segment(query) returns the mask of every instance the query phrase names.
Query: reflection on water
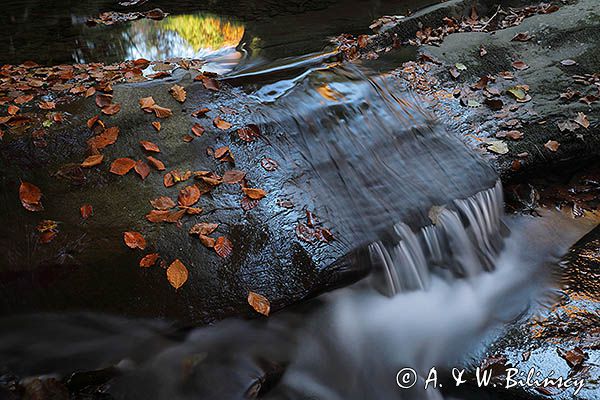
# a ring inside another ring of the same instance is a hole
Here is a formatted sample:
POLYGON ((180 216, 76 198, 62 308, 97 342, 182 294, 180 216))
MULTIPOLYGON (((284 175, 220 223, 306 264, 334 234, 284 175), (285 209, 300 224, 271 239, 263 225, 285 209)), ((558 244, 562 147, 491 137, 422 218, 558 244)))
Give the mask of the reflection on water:
POLYGON ((206 58, 216 55, 234 52, 236 47, 244 35, 244 26, 239 22, 213 15, 201 13, 193 14, 172 16, 160 21, 155 21, 146 19, 138 21, 129 25, 122 35, 124 40, 127 44, 125 58, 130 59, 145 58, 151 60, 162 60, 176 57, 189 58, 206 58))

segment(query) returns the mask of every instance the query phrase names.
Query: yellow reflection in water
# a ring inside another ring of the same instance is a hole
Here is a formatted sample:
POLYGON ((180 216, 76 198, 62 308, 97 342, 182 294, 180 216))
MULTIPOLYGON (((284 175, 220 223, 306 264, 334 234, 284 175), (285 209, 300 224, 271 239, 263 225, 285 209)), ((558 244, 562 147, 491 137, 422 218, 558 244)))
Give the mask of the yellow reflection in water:
POLYGON ((214 15, 196 14, 194 15, 178 15, 168 17, 161 25, 161 29, 175 32, 182 38, 196 51, 203 49, 209 49, 214 50, 225 47, 236 46, 242 39, 244 32, 244 26, 237 22, 224 20, 214 15))

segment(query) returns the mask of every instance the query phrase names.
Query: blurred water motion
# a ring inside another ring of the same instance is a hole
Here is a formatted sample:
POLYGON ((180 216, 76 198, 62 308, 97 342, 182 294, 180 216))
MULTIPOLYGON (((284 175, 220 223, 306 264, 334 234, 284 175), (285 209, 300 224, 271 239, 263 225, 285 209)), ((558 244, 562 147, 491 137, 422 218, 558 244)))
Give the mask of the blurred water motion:
POLYGON ((199 13, 194 14, 170 16, 161 21, 156 21, 145 19, 130 24, 122 34, 126 50, 125 59, 145 58, 151 60, 162 60, 177 57, 185 58, 204 59, 236 52, 235 48, 241 40, 244 34, 244 27, 240 22, 210 14, 199 13))

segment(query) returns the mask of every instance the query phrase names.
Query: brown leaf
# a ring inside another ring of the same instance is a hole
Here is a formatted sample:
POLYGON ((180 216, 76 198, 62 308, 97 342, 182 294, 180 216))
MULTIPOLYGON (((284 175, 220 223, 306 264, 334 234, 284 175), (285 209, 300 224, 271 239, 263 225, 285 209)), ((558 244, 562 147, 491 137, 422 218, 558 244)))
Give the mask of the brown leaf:
POLYGON ((262 295, 251 291, 250 290, 247 299, 250 306, 257 312, 265 316, 269 316, 270 310, 270 303, 268 299, 262 295))
POLYGON ((553 152, 556 152, 558 149, 560 145, 560 143, 556 141, 550 140, 549 141, 545 143, 544 147, 553 152))
POLYGON ((222 236, 217 238, 215 243, 214 245, 214 249, 217 254, 218 255, 223 258, 227 258, 232 252, 233 248, 233 246, 231 242, 227 237, 222 236))
POLYGON ((139 159, 136 163, 134 168, 136 172, 144 181, 147 176, 148 176, 150 172, 150 168, 147 163, 139 159))
POLYGON ((203 209, 200 207, 185 207, 181 206, 182 209, 186 211, 184 212, 189 215, 197 215, 202 213, 203 209))
POLYGON ((169 91, 175 100, 181 103, 183 103, 186 99, 187 95, 185 89, 181 86, 176 84, 170 88, 169 91))
POLYGON ((93 209, 92 205, 88 204, 85 204, 80 207, 80 212, 83 219, 87 219, 91 216, 93 215, 93 209))
POLYGON ((194 137, 188 134, 185 134, 182 138, 183 141, 187 143, 191 142, 192 140, 193 142, 194 137))
POLYGON ((260 135, 260 131, 257 125, 251 124, 243 128, 238 129, 237 132, 239 138, 247 142, 252 142, 256 140, 260 135))
POLYGON ((200 242, 206 247, 209 248, 214 248, 216 241, 214 238, 204 235, 200 234, 199 237, 200 242))
POLYGON ((99 119, 101 117, 98 115, 95 116, 89 119, 88 120, 86 124, 88 128, 92 129, 97 123, 104 127, 104 126, 103 122, 99 119))
POLYGON ((209 77, 203 76, 201 80, 205 88, 212 91, 217 91, 220 89, 220 85, 218 81, 214 79, 209 77))
POLYGON ((219 224, 215 223, 211 223, 201 222, 196 224, 189 230, 190 235, 191 234, 205 235, 209 235, 211 234, 218 228, 219 224))
POLYGON ((259 200, 254 200, 250 198, 247 196, 243 196, 241 200, 241 206, 244 211, 248 211, 254 208, 259 205, 259 200))
POLYGON ((115 103, 102 108, 101 110, 103 114, 108 115, 114 115, 118 113, 121 109, 121 108, 120 104, 115 103))
POLYGON ((136 163, 135 161, 129 158, 117 158, 111 165, 110 172, 114 174, 122 176, 126 174, 135 167, 136 163))
POLYGON ((206 114, 210 111, 208 108, 204 107, 193 112, 192 113, 191 115, 198 118, 206 116, 206 114))
POLYGON ((20 108, 14 105, 9 105, 7 111, 9 115, 13 116, 15 115, 19 112, 20 108))
POLYGON ((140 108, 145 109, 143 110, 150 109, 156 104, 156 103, 154 99, 150 96, 151 97, 141 98, 139 101, 140 108))
POLYGON ((52 118, 54 122, 61 123, 63 122, 63 117, 62 113, 58 112, 57 112, 53 114, 52 118))
POLYGON ((264 190, 255 188, 242 188, 242 191, 251 199, 255 200, 259 200, 265 197, 266 196, 266 192, 264 190))
POLYGON ((590 123, 587 117, 584 113, 580 112, 578 112, 577 118, 574 119, 574 122, 587 129, 590 125, 590 123))
POLYGON ((133 249, 137 248, 143 251, 146 247, 146 241, 144 237, 138 232, 132 231, 127 231, 129 232, 124 232, 124 236, 123 234, 125 244, 129 247, 133 249))
POLYGON ((93 87, 89 87, 85 92, 85 98, 89 98, 90 97, 96 93, 96 89, 93 87))
POLYGON ((143 257, 140 261, 139 266, 143 268, 147 268, 151 267, 156 264, 157 261, 160 256, 159 253, 150 253, 143 257))
POLYGON ((275 160, 266 157, 261 160, 261 166, 267 171, 274 171, 278 168, 278 164, 275 160))
POLYGON ((40 189, 36 186, 30 183, 26 182, 21 182, 19 190, 19 196, 23 207, 29 211, 35 212, 42 211, 43 207, 41 203, 41 199, 42 193, 40 189))
POLYGON ((104 156, 105 155, 99 154, 95 155, 92 155, 86 158, 81 164, 82 167, 86 168, 90 168, 94 166, 96 166, 102 163, 104 156))
POLYGON ((233 162, 234 160, 233 156, 228 146, 224 146, 219 148, 214 151, 214 157, 222 162, 233 162))
POLYGON ((525 62, 518 60, 516 61, 515 61, 510 65, 514 66, 512 67, 518 70, 525 70, 529 68, 529 64, 528 66, 525 62))
POLYGON ((512 41, 516 41, 525 42, 530 40, 531 38, 528 31, 524 31, 526 32, 520 32, 515 35, 511 40, 512 41))
POLYGON ((152 166, 154 166, 157 170, 162 171, 166 169, 166 168, 163 162, 151 156, 148 156, 147 159, 152 166))
POLYGON ((147 151, 156 152, 160 152, 160 151, 159 147, 155 144, 149 141, 140 141, 140 145, 147 151))
POLYGON ((104 108, 111 105, 112 104, 113 96, 112 94, 105 94, 101 93, 96 95, 95 104, 100 108, 104 108))
POLYGON ((52 110, 56 108, 56 106, 55 102, 49 101, 43 101, 38 104, 40 109, 47 110, 52 110))
POLYGON ((201 195, 200 191, 196 185, 191 185, 186 187, 181 190, 178 196, 178 203, 183 206, 190 207, 196 203, 199 199, 201 195))
POLYGON ((167 277, 168 281, 175 289, 179 289, 188 279, 189 274, 187 269, 182 262, 177 258, 168 268, 166 272, 167 277))
POLYGON ((156 131, 160 131, 161 129, 161 123, 159 121, 155 121, 151 123, 152 125, 156 130, 156 131))
POLYGON ((224 173, 222 178, 223 182, 230 184, 235 184, 240 182, 244 178, 246 174, 244 171, 236 170, 229 170, 224 173))
POLYGON ((150 108, 150 110, 154 111, 156 117, 159 118, 167 118, 173 115, 171 110, 167 108, 156 105, 155 105, 150 108))
POLYGON ((223 130, 227 130, 231 128, 232 126, 232 124, 222 119, 218 116, 216 117, 215 117, 213 121, 213 125, 219 129, 223 130))
POLYGON ((33 100, 34 96, 30 94, 29 95, 25 95, 19 96, 18 97, 14 99, 14 103, 20 105, 27 103, 32 100, 33 100))
POLYGON ((192 130, 193 134, 196 136, 200 137, 205 132, 205 128, 200 125, 200 124, 197 123, 193 125, 192 130))
POLYGON ((172 208, 176 205, 174 201, 170 198, 165 196, 162 196, 150 201, 151 204, 155 209, 160 210, 168 210, 172 208))

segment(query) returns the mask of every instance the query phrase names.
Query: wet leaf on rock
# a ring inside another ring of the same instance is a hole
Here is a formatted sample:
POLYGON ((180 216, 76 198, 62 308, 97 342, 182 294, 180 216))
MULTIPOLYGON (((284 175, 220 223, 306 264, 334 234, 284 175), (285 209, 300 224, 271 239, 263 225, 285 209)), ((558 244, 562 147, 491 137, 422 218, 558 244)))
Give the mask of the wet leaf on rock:
POLYGON ((117 114, 121 109, 121 108, 120 104, 115 103, 102 108, 101 110, 103 114, 111 116, 117 114))
POLYGON ((169 109, 155 104, 150 108, 149 109, 154 113, 157 118, 167 118, 173 115, 172 111, 169 109))
POLYGON ((141 108, 145 111, 149 112, 153 111, 151 109, 156 103, 154 99, 150 96, 151 97, 141 98, 139 101, 140 108, 141 108))
POLYGON ((140 141, 140 145, 147 151, 156 152, 160 152, 160 150, 158 146, 152 142, 148 141, 140 141))
POLYGON ((492 144, 487 147, 487 150, 493 152, 497 154, 507 154, 509 151, 507 144, 505 142, 498 140, 491 140, 487 142, 492 144))
POLYGON ((57 236, 58 232, 58 222, 51 220, 42 220, 37 226, 37 230, 40 234, 39 239, 41 244, 45 244, 50 242, 57 236))
POLYGON ((176 84, 170 88, 169 91, 175 100, 181 103, 185 102, 187 94, 185 90, 182 86, 176 84))
POLYGON ((227 258, 232 252, 233 250, 233 246, 231 242, 227 237, 222 236, 217 238, 214 245, 214 249, 217 254, 218 255, 223 258, 227 258))
POLYGON ((110 172, 114 174, 122 176, 126 174, 135 167, 136 163, 135 161, 129 158, 117 158, 111 165, 110 172))
POLYGON ((236 170, 228 170, 223 174, 222 178, 223 182, 230 184, 234 184, 238 183, 243 180, 246 174, 244 171, 236 170))
POLYGON ((553 152, 556 152, 558 149, 560 145, 560 143, 556 141, 552 140, 550 140, 544 144, 544 147, 553 152))
POLYGON ((192 112, 191 116, 196 117, 196 118, 205 117, 208 112, 211 111, 207 108, 205 107, 192 112))
POLYGON ((222 119, 218 116, 216 117, 215 117, 213 121, 213 125, 219 129, 223 130, 227 130, 231 128, 232 126, 233 125, 229 122, 222 119))
POLYGON ((161 129, 161 123, 158 121, 154 121, 151 123, 152 125, 156 130, 156 131, 160 131, 161 129))
POLYGON ((100 154, 96 154, 98 155, 92 155, 86 158, 81 164, 82 167, 86 168, 90 168, 98 165, 101 164, 104 158, 104 155, 100 154))
POLYGON ((516 41, 525 42, 530 40, 531 38, 531 37, 528 31, 524 31, 526 32, 520 32, 515 35, 511 40, 512 41, 516 41))
POLYGON ((574 121, 575 122, 584 128, 586 128, 587 129, 590 125, 590 123, 587 117, 584 113, 580 112, 578 112, 578 114, 574 121))
POLYGON ((161 171, 165 170, 166 168, 163 162, 151 156, 148 156, 147 159, 152 166, 158 170, 161 171))
POLYGON ((150 172, 150 168, 148 164, 141 160, 138 160, 136 163, 134 168, 137 174, 144 180, 146 179, 150 172))
POLYGON ((511 63, 512 67, 518 70, 525 70, 529 68, 529 65, 528 65, 524 62, 520 60, 518 60, 511 63))
POLYGON ((557 347, 557 352, 560 357, 564 359, 571 368, 579 368, 588 357, 588 354, 581 348, 577 346, 571 350, 567 351, 557 347))
POLYGON ((45 110, 54 110, 56 107, 56 103, 51 101, 43 101, 38 103, 39 108, 45 110))
POLYGON ((205 128, 201 125, 197 123, 193 125, 191 130, 194 135, 200 137, 205 132, 205 128))
POLYGON ((242 188, 242 190, 246 196, 247 196, 251 199, 255 200, 259 200, 265 197, 266 196, 266 192, 262 189, 254 188, 242 188))
POLYGON ((140 261, 139 266, 143 268, 148 268, 154 266, 160 256, 159 253, 152 253, 145 255, 140 261))
POLYGON ((191 234, 205 235, 209 235, 211 234, 218 228, 219 224, 215 223, 211 223, 201 222, 196 224, 189 230, 190 235, 191 234))
POLYGON ((253 124, 248 125, 248 126, 241 128, 237 130, 238 137, 242 140, 247 142, 251 142, 255 141, 259 136, 260 138, 260 131, 257 125, 253 124))
POLYGON ((96 105, 100 108, 103 108, 108 106, 112 104, 113 96, 112 94, 108 94, 100 93, 96 95, 95 101, 96 105))
POLYGON ((166 272, 168 282, 176 289, 179 289, 188 279, 189 274, 187 269, 183 263, 178 259, 174 260, 167 269, 166 272))
POLYGON ((199 199, 201 195, 200 191, 197 186, 193 185, 189 185, 191 186, 187 186, 180 191, 178 197, 178 202, 181 206, 190 207, 196 203, 199 199))
POLYGON ((146 247, 146 241, 144 237, 138 232, 132 231, 127 231, 129 232, 124 232, 124 236, 123 234, 125 244, 130 248, 135 249, 137 248, 143 251, 146 247))
POLYGON ((251 291, 250 290, 247 299, 250 306, 257 312, 265 316, 269 316, 270 310, 270 303, 268 299, 262 295, 251 291))
POLYGON ((214 155, 215 158, 222 162, 233 162, 234 160, 233 156, 228 146, 224 146, 215 150, 214 155))
POLYGON ((28 210, 34 212, 42 211, 43 207, 41 203, 42 192, 38 187, 30 183, 26 182, 21 182, 19 190, 19 197, 24 208, 28 210))
POLYGON ((85 204, 80 207, 80 212, 81 216, 83 219, 87 219, 93 215, 93 209, 92 205, 88 204, 85 204))
POLYGON ((171 198, 164 196, 162 196, 150 201, 151 204, 155 209, 160 210, 168 210, 175 207, 175 203, 171 198))
POLYGON ((248 211, 258 206, 259 202, 259 200, 255 200, 250 198, 247 196, 243 196, 241 200, 241 207, 244 211, 248 211))
POLYGON ((8 114, 12 116, 16 115, 20 110, 20 108, 14 105, 9 105, 7 109, 8 114))
POLYGON ((261 165, 265 170, 270 172, 275 171, 278 167, 278 163, 274 160, 270 158, 266 157, 261 160, 261 165))

